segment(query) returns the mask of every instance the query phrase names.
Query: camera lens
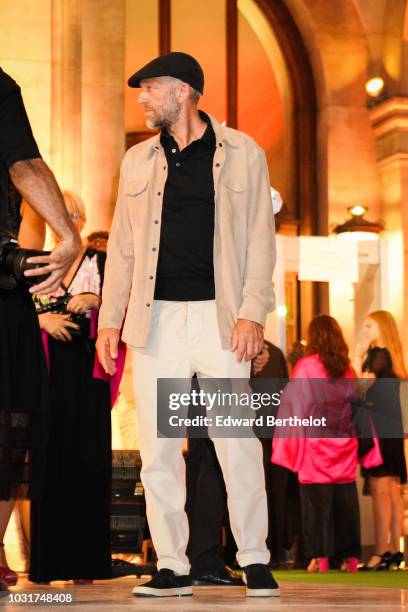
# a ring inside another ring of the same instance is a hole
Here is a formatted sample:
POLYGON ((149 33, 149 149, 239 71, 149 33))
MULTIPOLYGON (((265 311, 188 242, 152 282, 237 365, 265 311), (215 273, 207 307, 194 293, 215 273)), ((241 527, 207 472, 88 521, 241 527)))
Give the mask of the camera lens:
POLYGON ((49 252, 27 249, 20 248, 14 245, 8 247, 4 263, 5 267, 9 273, 13 275, 18 282, 23 282, 30 285, 37 284, 47 279, 50 274, 26 277, 23 273, 27 270, 35 269, 40 267, 40 264, 30 264, 26 261, 31 257, 50 254, 49 252))

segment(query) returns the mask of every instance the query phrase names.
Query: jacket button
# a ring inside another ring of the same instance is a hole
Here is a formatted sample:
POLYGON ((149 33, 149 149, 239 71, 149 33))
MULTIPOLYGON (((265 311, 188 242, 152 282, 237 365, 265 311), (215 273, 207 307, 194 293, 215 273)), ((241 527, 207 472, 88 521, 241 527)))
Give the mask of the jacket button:
POLYGON ((219 146, 220 147, 224 146, 223 145, 220 141, 219 146))
POLYGON ((152 249, 153 253, 154 252, 157 250, 154 246, 152 249))
POLYGON ((150 303, 146 303, 146 307, 150 307, 150 303))
POLYGON ((154 223, 157 224, 160 222, 157 220, 155 220, 154 223))
POLYGON ((216 167, 220 167, 220 163, 216 163, 216 167))
POLYGON ((165 167, 164 165, 163 170, 166 170, 166 166, 165 167))
POLYGON ((151 274, 149 277, 150 281, 151 280, 154 278, 151 274))
POLYGON ((161 192, 158 192, 157 195, 160 196, 161 194, 161 192))

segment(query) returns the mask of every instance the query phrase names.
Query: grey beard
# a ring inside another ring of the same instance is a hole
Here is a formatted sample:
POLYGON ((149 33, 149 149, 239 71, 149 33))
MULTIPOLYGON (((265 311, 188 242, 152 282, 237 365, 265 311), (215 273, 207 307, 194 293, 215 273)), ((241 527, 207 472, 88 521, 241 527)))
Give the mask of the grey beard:
POLYGON ((148 128, 153 129, 167 129, 171 127, 173 123, 177 121, 180 115, 181 111, 181 107, 174 99, 174 95, 171 91, 168 102, 168 107, 163 109, 161 114, 157 117, 152 119, 147 119, 146 124, 148 128))

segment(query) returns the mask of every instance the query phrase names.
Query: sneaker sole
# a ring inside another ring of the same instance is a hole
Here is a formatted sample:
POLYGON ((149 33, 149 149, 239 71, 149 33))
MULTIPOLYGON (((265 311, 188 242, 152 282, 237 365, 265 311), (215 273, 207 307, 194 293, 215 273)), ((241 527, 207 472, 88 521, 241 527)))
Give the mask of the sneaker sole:
POLYGON ((248 589, 247 587, 246 592, 246 596, 249 597, 280 597, 280 590, 279 588, 273 589, 248 589))
POLYGON ((162 589, 150 588, 152 587, 135 586, 132 592, 134 596, 139 597, 174 597, 191 596, 193 595, 193 591, 191 586, 174 588, 162 589))
MULTIPOLYGON (((248 597, 280 597, 280 591, 279 587, 275 588, 265 588, 251 589, 246 586, 246 595, 248 597)), ((247 583, 245 572, 244 571, 242 578, 243 581, 246 585, 247 583)))

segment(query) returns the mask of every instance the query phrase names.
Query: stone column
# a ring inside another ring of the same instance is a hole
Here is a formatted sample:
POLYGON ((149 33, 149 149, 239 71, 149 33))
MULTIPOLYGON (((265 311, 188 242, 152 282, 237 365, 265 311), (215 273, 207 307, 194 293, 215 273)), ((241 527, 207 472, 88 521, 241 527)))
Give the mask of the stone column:
POLYGON ((51 41, 52 45, 51 82, 51 166, 62 189, 68 189, 81 195, 81 15, 80 0, 52 0, 52 18, 51 41))
POLYGON ((387 242, 387 251, 385 255, 385 265, 383 271, 383 308, 388 309, 395 315, 401 332, 404 347, 408 347, 408 98, 392 98, 375 107, 370 114, 373 128, 376 139, 377 163, 381 184, 381 214, 385 224, 384 238, 387 242))
POLYGON ((81 0, 82 19, 81 54, 82 59, 81 94, 82 121, 81 126, 81 179, 82 187, 81 194, 85 202, 87 211, 87 222, 85 233, 96 230, 109 229, 115 202, 120 162, 125 150, 124 109, 124 38, 125 4, 124 0, 81 0))
MULTIPOLYGON (((381 179, 382 197, 382 215, 385 222, 385 235, 388 245, 382 272, 386 276, 383 280, 383 308, 391 311, 396 316, 399 329, 401 333, 403 346, 406 352, 405 357, 407 363, 408 321, 408 97, 391 98, 375 107, 371 112, 371 119, 377 143, 377 163, 381 179)), ((408 545, 408 488, 406 485, 403 489, 404 503, 404 521, 403 530, 405 537, 405 544, 408 545)), ((406 456, 408 460, 408 441, 405 444, 406 456)))

